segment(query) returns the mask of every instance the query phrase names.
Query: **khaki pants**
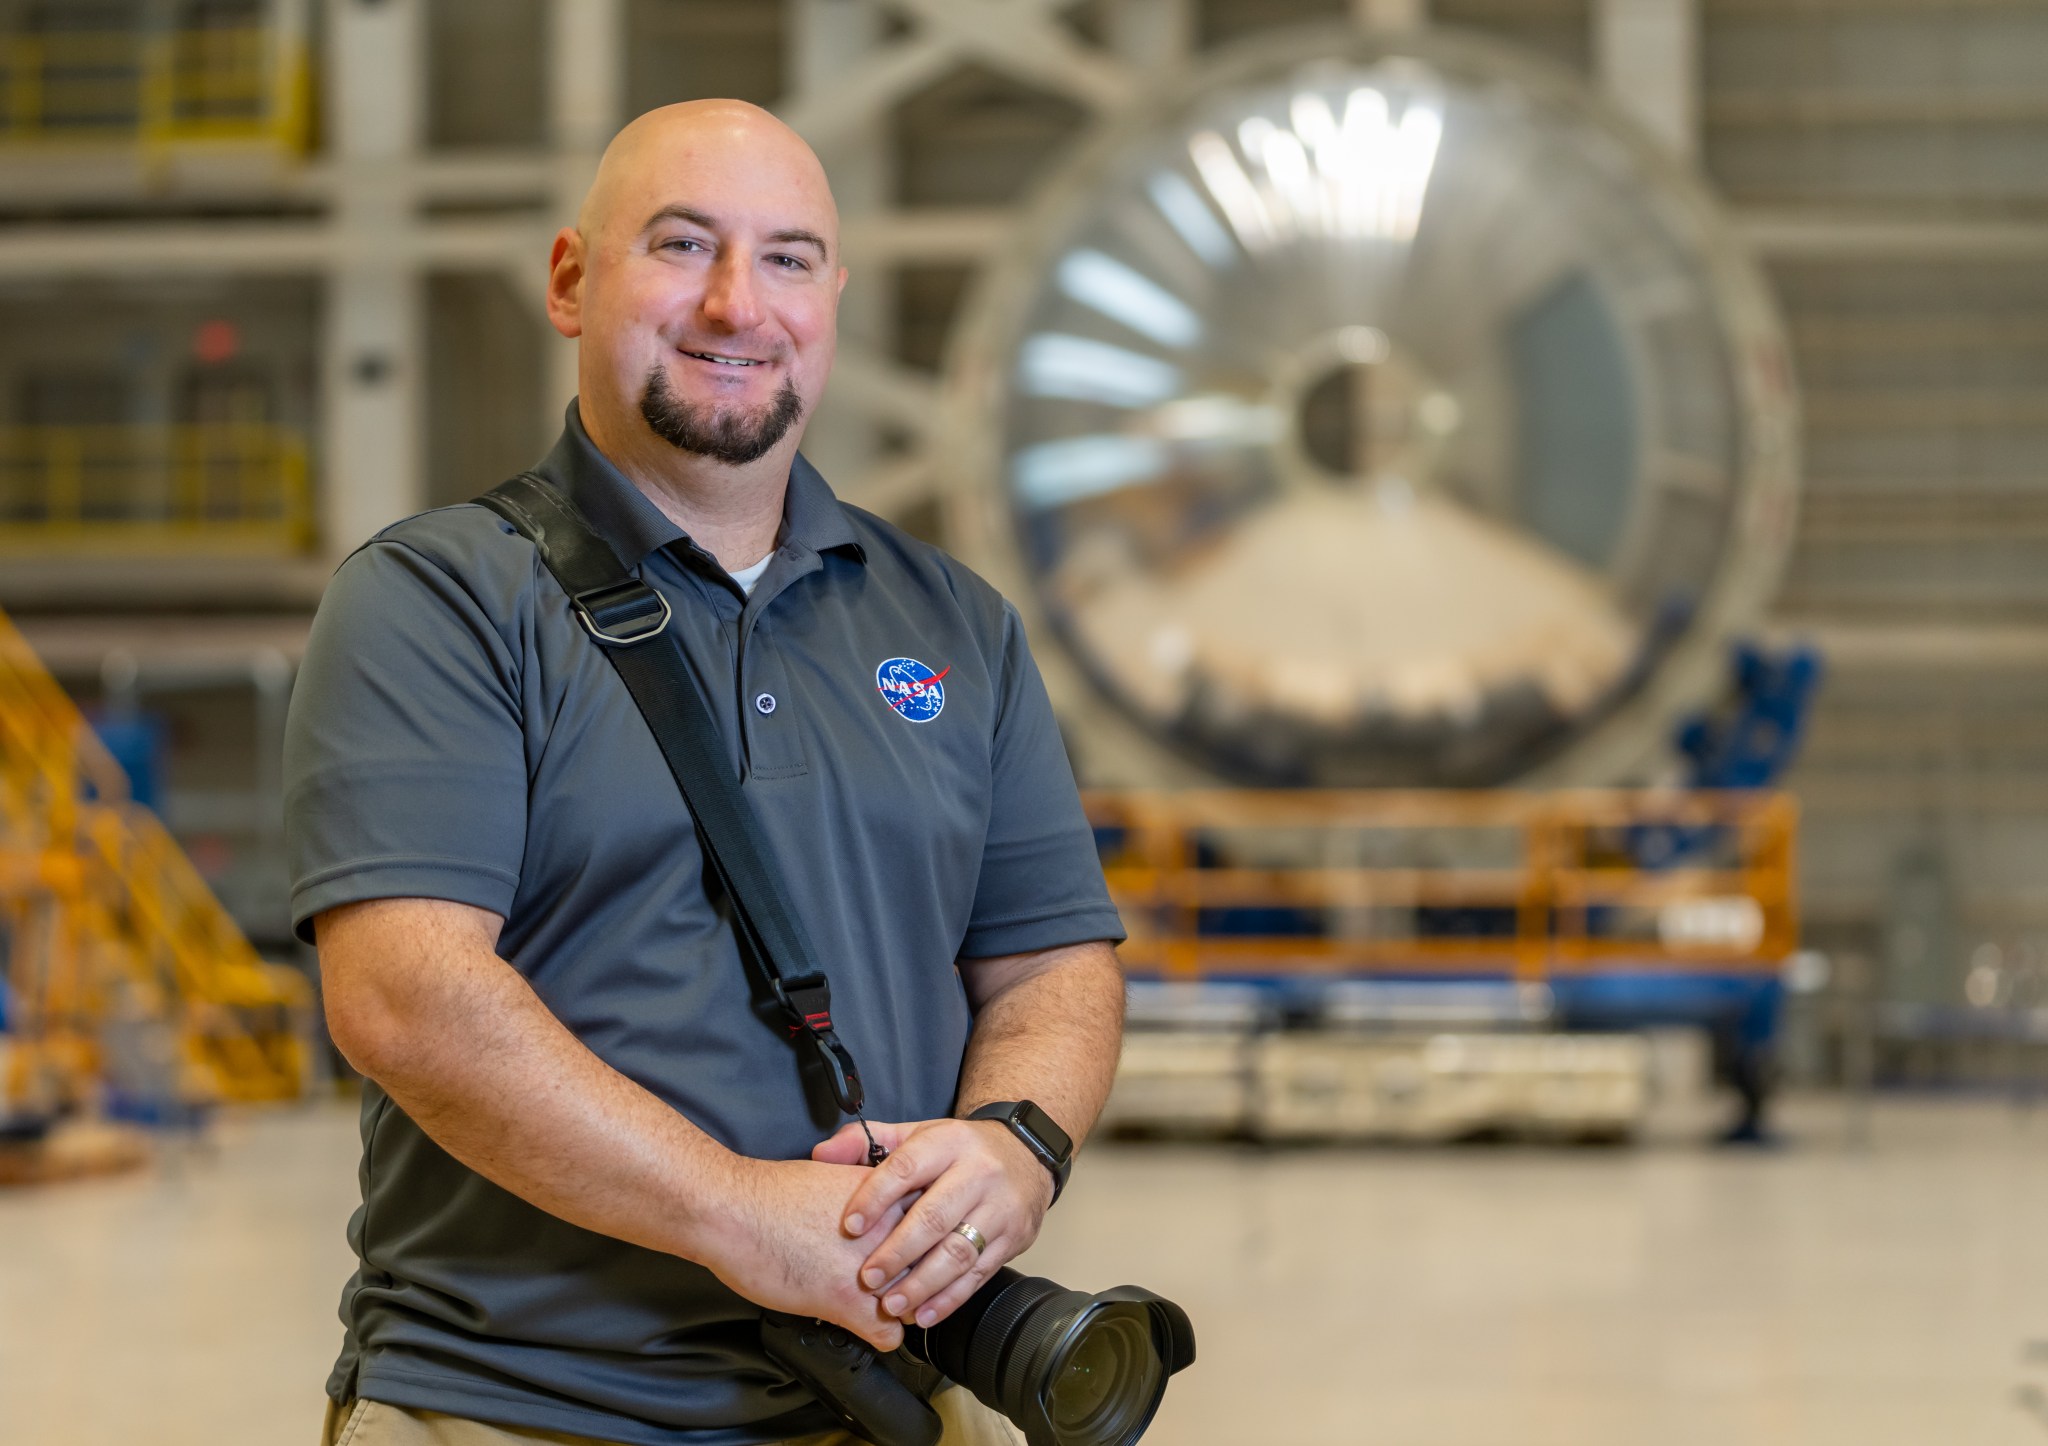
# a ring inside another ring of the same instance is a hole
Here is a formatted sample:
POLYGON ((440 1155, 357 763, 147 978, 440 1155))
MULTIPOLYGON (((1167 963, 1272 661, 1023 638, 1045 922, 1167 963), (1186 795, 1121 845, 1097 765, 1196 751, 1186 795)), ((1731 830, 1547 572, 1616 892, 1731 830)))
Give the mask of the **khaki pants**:
MULTIPOLYGON (((328 1401, 322 1446, 607 1446, 598 1440, 549 1431, 492 1425, 442 1414, 360 1399, 346 1407, 328 1401)), ((945 1426, 940 1446, 1021 1446, 1021 1432, 961 1387, 943 1390, 933 1401, 945 1426)), ((785 1446, 858 1446, 861 1439, 837 1430, 781 1444, 785 1446)))

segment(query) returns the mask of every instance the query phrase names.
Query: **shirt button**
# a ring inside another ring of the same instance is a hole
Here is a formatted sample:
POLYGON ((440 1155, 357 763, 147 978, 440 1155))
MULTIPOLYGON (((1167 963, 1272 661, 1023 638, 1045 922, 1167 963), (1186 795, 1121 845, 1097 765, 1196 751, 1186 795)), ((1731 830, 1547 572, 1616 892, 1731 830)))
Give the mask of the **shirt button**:
POLYGON ((773 713, 777 707, 777 700, 771 693, 763 692, 758 695, 754 701, 754 705, 759 713, 765 716, 773 713))

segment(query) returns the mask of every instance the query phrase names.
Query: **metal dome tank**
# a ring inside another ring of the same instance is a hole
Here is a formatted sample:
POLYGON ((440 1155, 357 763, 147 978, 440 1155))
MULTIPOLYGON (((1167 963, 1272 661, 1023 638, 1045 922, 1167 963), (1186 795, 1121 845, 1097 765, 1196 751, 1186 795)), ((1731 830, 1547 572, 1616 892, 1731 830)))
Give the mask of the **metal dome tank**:
POLYGON ((1755 625, 1783 564, 1795 513, 1797 405, 1783 332, 1761 276, 1696 180, 1571 76, 1497 45, 1439 31, 1381 33, 1317 28, 1239 46, 1135 105, 1092 138, 1043 188, 967 303, 948 364, 949 538, 1024 610, 1083 776, 1091 784, 1456 785, 1618 782, 1659 755, 1675 719, 1714 693, 1728 637, 1755 625))

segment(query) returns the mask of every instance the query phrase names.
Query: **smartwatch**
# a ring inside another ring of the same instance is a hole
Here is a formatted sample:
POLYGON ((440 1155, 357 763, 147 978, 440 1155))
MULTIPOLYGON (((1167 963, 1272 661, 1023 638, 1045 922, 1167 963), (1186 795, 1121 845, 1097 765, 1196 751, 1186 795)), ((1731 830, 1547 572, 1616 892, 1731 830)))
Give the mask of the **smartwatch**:
POLYGON ((967 1119, 997 1121, 1005 1125, 1046 1167, 1054 1179, 1054 1203, 1063 1190, 1071 1171, 1072 1155, 1072 1139, 1035 1103, 1027 1100, 989 1103, 971 1112, 967 1119))

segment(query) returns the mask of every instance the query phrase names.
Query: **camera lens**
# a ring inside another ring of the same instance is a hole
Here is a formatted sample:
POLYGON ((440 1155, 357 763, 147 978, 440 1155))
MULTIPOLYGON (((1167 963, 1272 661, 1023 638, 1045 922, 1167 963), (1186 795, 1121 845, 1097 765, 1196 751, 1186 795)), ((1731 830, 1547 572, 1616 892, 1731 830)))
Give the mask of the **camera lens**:
POLYGON ((1058 1429, 1071 1430, 1087 1426, 1111 1394, 1122 1352, 1117 1349, 1121 1342, 1108 1330, 1092 1331, 1075 1347, 1049 1391, 1052 1422, 1058 1429))
POLYGON ((1129 1431, 1149 1417, 1157 1377, 1163 1374, 1146 1325, 1128 1315, 1100 1316, 1084 1324, 1078 1338, 1073 1341, 1047 1392, 1048 1417, 1059 1442, 1112 1443, 1126 1440, 1129 1431))
MULTIPOLYGON (((1178 1314, 1177 1309, 1145 1292, 1120 1291, 1094 1296, 1007 1269, 998 1272, 959 1312, 924 1335, 920 1351, 937 1369, 1023 1428, 1030 1446, 1133 1446, 1148 1425, 1164 1393, 1168 1366, 1162 1355, 1160 1310, 1178 1314)), ((1185 1355, 1193 1355, 1190 1335, 1185 1355)))

